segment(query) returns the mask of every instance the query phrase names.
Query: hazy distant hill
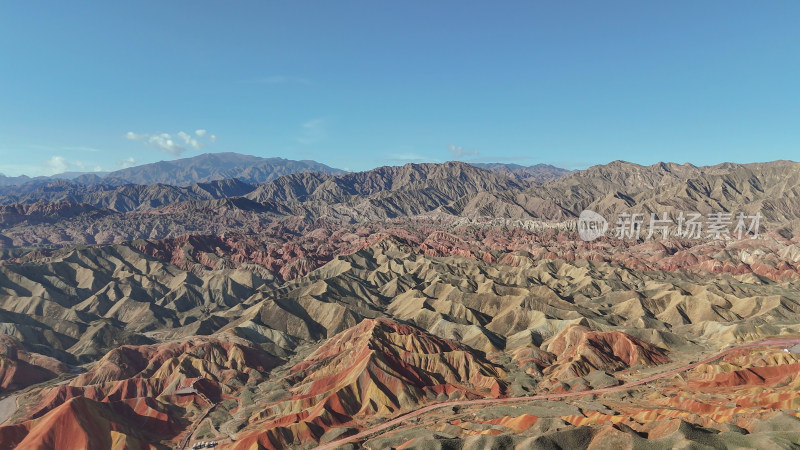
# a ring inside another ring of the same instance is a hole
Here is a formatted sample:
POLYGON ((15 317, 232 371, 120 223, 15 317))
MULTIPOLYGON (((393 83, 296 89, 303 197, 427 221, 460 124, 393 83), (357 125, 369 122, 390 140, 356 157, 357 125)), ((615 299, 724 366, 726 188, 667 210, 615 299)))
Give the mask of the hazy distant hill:
POLYGON ((33 178, 25 175, 17 176, 7 176, 3 174, 0 174, 0 186, 4 186, 19 185, 27 183, 39 179, 44 179, 47 177, 39 177, 33 178))
POLYGON ((101 181, 103 176, 107 175, 110 172, 65 172, 50 176, 44 176, 30 177, 25 175, 15 176, 7 176, 0 173, 0 186, 15 186, 33 183, 37 183, 41 184, 50 182, 54 180, 72 180, 78 183, 85 184, 95 184, 101 181))
POLYGON ((14 193, 32 190, 36 186, 53 183, 59 180, 68 180, 74 183, 84 185, 120 185, 129 184, 146 185, 159 183, 180 186, 188 186, 193 184, 235 178, 248 183, 261 183, 271 181, 281 176, 294 173, 313 172, 328 174, 339 174, 344 172, 317 162, 308 160, 298 161, 279 158, 265 158, 228 152, 229 153, 211 153, 169 161, 164 161, 132 167, 112 172, 67 172, 50 176, 31 177, 24 175, 11 177, 0 174, 0 186, 27 186, 18 190, 14 188, 14 193))
POLYGON ((297 161, 280 158, 265 158, 234 153, 210 153, 188 158, 154 163, 124 169, 110 173, 105 177, 106 181, 133 183, 134 184, 150 184, 159 183, 183 186, 204 182, 233 178, 250 183, 258 183, 270 181, 283 175, 301 172, 316 172, 330 174, 344 173, 343 171, 309 160, 297 161))
POLYGON ((516 164, 504 163, 471 163, 471 165, 493 172, 510 176, 522 180, 540 183, 561 177, 570 173, 572 171, 546 164, 538 164, 530 166, 524 166, 516 164))

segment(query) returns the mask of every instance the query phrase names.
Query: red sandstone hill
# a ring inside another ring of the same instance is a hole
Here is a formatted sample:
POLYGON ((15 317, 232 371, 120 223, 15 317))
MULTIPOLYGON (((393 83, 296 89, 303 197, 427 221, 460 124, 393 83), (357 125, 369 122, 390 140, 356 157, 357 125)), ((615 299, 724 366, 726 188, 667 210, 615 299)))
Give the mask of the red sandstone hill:
POLYGON ((69 367, 56 359, 35 353, 26 351, 18 340, 10 336, 0 334, 0 393, 19 389, 54 378, 59 374, 69 371, 69 367))
POLYGON ((401 409, 410 408, 438 396, 457 398, 497 397, 504 393, 505 385, 500 379, 505 373, 475 351, 456 342, 440 338, 413 327, 387 319, 366 319, 357 325, 334 336, 307 358, 290 369, 288 380, 291 384, 292 396, 269 406, 255 422, 255 431, 237 441, 237 448, 250 448, 256 444, 270 448, 279 448, 311 438, 316 440, 330 427, 348 423, 358 416, 386 414, 401 409))
POLYGON ((547 351, 557 355, 557 359, 553 365, 543 371, 553 379, 565 380, 569 378, 586 376, 590 371, 599 370, 610 372, 614 372, 638 365, 651 366, 670 362, 664 351, 650 344, 620 331, 602 332, 592 331, 583 326, 574 325, 565 329, 552 339, 546 347, 547 351))
POLYGON ((248 341, 224 335, 210 337, 198 336, 182 341, 154 345, 122 346, 107 353, 92 369, 76 378, 70 385, 81 386, 121 380, 129 378, 176 378, 181 375, 186 376, 208 378, 223 383, 242 374, 247 375, 254 371, 267 372, 281 362, 278 358, 251 346, 248 341))
POLYGON ((289 280, 305 275, 332 259, 333 251, 337 248, 350 245, 348 242, 314 238, 307 235, 295 242, 285 242, 292 237, 289 233, 284 235, 268 236, 245 236, 232 234, 227 236, 201 235, 189 235, 160 240, 135 240, 130 245, 145 254, 173 264, 185 270, 191 270, 196 267, 207 269, 215 269, 247 267, 262 274, 266 278, 276 277, 281 280, 289 280))
POLYGON ((122 346, 109 352, 88 371, 75 378, 67 384, 45 388, 38 395, 37 399, 26 408, 24 418, 35 419, 48 415, 73 399, 84 398, 102 402, 122 402, 140 399, 159 399, 165 396, 173 396, 178 389, 192 385, 203 397, 200 401, 217 401, 224 395, 234 395, 236 387, 252 378, 259 380, 274 367, 281 363, 280 359, 252 346, 248 341, 224 334, 219 336, 199 336, 179 342, 170 342, 156 345, 122 346))
POLYGON ((99 402, 83 397, 76 397, 66 402, 39 418, 12 425, 0 427, 0 449, 87 449, 91 450, 120 449, 138 449, 153 448, 147 443, 175 436, 182 429, 181 425, 169 416, 165 407, 151 398, 136 399, 127 401, 109 402, 99 402))

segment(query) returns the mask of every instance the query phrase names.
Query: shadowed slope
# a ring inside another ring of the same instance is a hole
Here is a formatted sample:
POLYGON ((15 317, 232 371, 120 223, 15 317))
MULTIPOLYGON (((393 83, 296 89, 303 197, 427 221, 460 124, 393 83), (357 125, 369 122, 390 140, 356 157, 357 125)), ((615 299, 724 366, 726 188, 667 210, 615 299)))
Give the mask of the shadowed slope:
POLYGON ((19 389, 54 378, 59 374, 71 370, 68 366, 53 358, 35 353, 26 351, 20 342, 11 336, 0 334, 0 394, 19 389))
POLYGON ((171 418, 164 408, 152 399, 143 399, 123 402, 103 403, 83 397, 75 397, 39 418, 14 425, 0 427, 0 442, 3 448, 36 449, 66 449, 77 448, 94 450, 113 449, 139 449, 152 448, 148 442, 172 436, 180 430, 180 424, 171 418))

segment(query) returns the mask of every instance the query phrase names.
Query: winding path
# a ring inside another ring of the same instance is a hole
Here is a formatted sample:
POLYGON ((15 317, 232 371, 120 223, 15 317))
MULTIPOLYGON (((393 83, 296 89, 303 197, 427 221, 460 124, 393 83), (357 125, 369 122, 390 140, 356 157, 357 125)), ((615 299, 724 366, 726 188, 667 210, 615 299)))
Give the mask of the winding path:
MULTIPOLYGON (((188 434, 178 445, 178 449, 182 450, 186 449, 191 441, 193 436, 200 424, 210 413, 218 404, 213 402, 209 399, 201 392, 195 390, 195 393, 199 396, 210 405, 208 409, 196 420, 195 420, 190 429, 188 434)), ((192 383, 192 390, 193 388, 194 383, 192 383)))
POLYGON ((709 363, 737 350, 768 346, 783 346, 787 347, 794 344, 800 344, 800 338, 772 338, 761 341, 735 346, 697 362, 631 382, 616 386, 586 391, 550 394, 522 397, 512 397, 496 399, 486 399, 455 401, 448 401, 426 406, 351 436, 318 446, 317 450, 332 449, 350 442, 363 439, 371 435, 378 433, 412 418, 426 413, 436 409, 455 406, 466 406, 488 404, 492 405, 527 401, 544 400, 577 397, 614 392, 624 390, 690 370, 700 365, 709 363))

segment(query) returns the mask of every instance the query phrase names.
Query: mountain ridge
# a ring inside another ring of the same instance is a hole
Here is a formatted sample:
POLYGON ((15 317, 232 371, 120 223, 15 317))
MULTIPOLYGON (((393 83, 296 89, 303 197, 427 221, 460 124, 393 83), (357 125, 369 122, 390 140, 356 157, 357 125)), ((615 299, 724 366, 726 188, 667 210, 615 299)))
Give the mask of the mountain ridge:
POLYGON ((299 172, 316 172, 332 174, 345 173, 343 171, 312 160, 293 160, 276 157, 267 158, 231 152, 218 152, 171 160, 166 160, 131 167, 109 172, 66 172, 49 176, 32 177, 24 175, 14 177, 0 174, 0 187, 21 186, 28 184, 39 185, 52 183, 60 180, 67 181, 80 185, 90 185, 103 184, 115 186, 127 184, 151 184, 160 183, 181 186, 233 178, 237 178, 245 182, 258 183, 270 181, 282 175, 299 172))

